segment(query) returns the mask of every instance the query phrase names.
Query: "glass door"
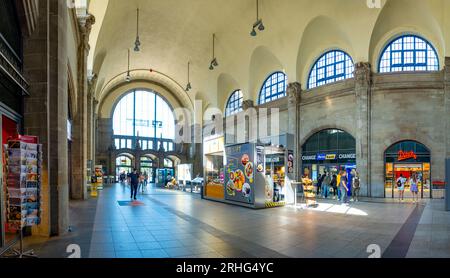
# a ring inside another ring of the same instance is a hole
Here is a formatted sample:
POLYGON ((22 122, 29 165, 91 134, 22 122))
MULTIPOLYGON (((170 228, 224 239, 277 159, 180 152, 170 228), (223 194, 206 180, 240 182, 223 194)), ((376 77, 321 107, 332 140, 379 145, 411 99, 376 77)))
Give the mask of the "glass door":
POLYGON ((421 181, 421 185, 422 189, 421 190, 422 198, 430 198, 432 197, 431 173, 430 168, 431 170, 430 163, 424 163, 423 166, 423 171, 421 177, 419 177, 421 181))
POLYGON ((394 196, 395 179, 394 178, 394 164, 392 163, 386 163, 385 170, 385 197, 388 198, 393 198, 394 196))

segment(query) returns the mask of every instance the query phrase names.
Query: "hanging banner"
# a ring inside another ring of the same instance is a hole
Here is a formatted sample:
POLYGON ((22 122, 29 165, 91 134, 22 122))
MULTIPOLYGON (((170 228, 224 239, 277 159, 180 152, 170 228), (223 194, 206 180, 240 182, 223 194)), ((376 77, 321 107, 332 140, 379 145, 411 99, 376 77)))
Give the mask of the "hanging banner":
POLYGON ((290 174, 294 173, 294 152, 290 150, 288 152, 288 161, 287 165, 288 169, 288 174, 290 174))

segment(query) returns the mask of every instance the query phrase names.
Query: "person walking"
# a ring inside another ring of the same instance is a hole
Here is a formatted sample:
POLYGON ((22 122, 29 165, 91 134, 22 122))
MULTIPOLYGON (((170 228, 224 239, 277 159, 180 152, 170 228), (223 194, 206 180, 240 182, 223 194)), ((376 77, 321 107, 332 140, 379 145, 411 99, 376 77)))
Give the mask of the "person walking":
POLYGON ((340 184, 341 200, 342 204, 347 204, 347 197, 349 190, 347 183, 348 183, 347 174, 347 172, 346 171, 342 171, 341 174, 340 184))
POLYGON ((409 182, 410 184, 410 189, 413 197, 413 201, 414 203, 419 202, 418 193, 418 179, 417 174, 414 174, 411 178, 409 182))
POLYGON ((336 180, 337 182, 337 189, 338 187, 337 194, 337 200, 340 201, 341 201, 341 189, 340 191, 341 183, 342 171, 341 169, 338 173, 336 180))
POLYGON ((337 176, 338 175, 334 174, 333 173, 330 185, 330 188, 334 189, 333 190, 333 199, 335 200, 337 197, 338 192, 337 181, 337 176))
POLYGON ((404 194, 405 188, 406 178, 403 177, 403 174, 400 174, 400 177, 397 179, 396 184, 397 188, 399 192, 399 201, 402 202, 404 201, 404 194))
POLYGON ((137 169, 134 169, 132 173, 130 175, 129 179, 131 190, 131 199, 137 200, 137 194, 139 183, 139 175, 137 171, 137 169))
POLYGON ((325 177, 325 174, 319 174, 319 177, 317 183, 316 194, 318 197, 321 191, 322 184, 325 177))
POLYGON ((144 189, 146 190, 148 183, 148 176, 147 172, 144 172, 144 176, 143 174, 144 178, 144 182, 143 191, 144 193, 144 189))
POLYGON ((352 184, 352 200, 355 202, 359 202, 360 184, 360 179, 359 174, 356 170, 353 175, 352 184))
POLYGON ((331 185, 332 179, 331 175, 329 171, 325 172, 325 177, 322 183, 322 197, 326 199, 328 198, 330 185, 331 185))

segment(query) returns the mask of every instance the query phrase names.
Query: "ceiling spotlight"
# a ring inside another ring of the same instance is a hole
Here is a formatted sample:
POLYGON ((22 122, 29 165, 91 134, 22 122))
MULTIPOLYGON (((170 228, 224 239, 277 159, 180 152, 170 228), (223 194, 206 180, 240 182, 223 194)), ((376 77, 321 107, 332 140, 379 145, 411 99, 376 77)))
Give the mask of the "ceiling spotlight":
POLYGON ((250 34, 253 37, 257 36, 257 33, 255 29, 258 28, 259 31, 264 31, 265 29, 265 27, 262 21, 263 20, 259 18, 259 0, 257 0, 256 7, 256 14, 257 12, 256 21, 253 25, 253 28, 250 34))
POLYGON ((258 27, 258 28, 260 31, 264 31, 265 30, 265 26, 263 24, 262 19, 258 27))
POLYGON ((137 26, 136 37, 134 51, 138 52, 140 51, 141 41, 140 43, 139 30, 139 9, 137 9, 137 26))
POLYGON ((214 58, 212 62, 212 65, 215 67, 219 66, 219 65, 216 58, 214 58))
POLYGON ((188 62, 188 83, 186 87, 186 92, 189 92, 192 88, 190 81, 190 62, 188 62))
POLYGON ((214 68, 219 66, 219 64, 216 57, 215 56, 215 34, 213 34, 213 51, 212 60, 211 60, 209 69, 212 70, 214 70, 214 68))
POLYGON ((132 78, 131 80, 130 69, 130 49, 128 49, 128 65, 127 74, 125 80, 125 81, 129 83, 130 81, 131 83, 132 78))

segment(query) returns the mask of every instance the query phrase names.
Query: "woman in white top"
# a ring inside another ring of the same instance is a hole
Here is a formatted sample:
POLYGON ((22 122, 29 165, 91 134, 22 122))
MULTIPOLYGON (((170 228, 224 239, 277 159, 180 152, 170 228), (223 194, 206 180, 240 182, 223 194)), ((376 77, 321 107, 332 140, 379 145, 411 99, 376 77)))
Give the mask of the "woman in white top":
POLYGON ((403 174, 401 174, 399 178, 398 178, 396 182, 397 184, 397 188, 399 192, 399 201, 403 201, 404 199, 404 194, 405 188, 406 178, 403 177, 403 174))

